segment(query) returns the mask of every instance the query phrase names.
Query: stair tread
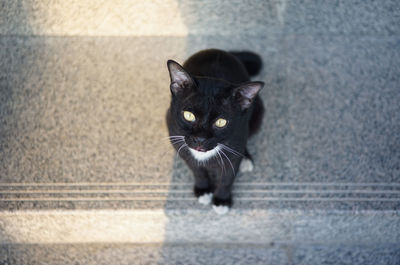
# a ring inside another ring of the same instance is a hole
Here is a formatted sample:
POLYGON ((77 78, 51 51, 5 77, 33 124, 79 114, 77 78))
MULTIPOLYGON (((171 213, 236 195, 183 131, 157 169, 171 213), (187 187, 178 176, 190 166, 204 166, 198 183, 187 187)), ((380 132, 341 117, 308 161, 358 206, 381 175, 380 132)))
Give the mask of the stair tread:
POLYGON ((317 209, 359 210, 398 209, 400 202, 398 180, 400 159, 399 136, 395 132, 400 123, 399 116, 390 113, 400 113, 397 72, 399 65, 395 63, 400 57, 396 44, 400 38, 390 36, 379 39, 323 36, 291 36, 280 38, 263 35, 249 40, 238 36, 233 40, 224 36, 160 37, 32 37, 0 36, 1 53, 2 93, 0 108, 1 133, 0 144, 1 148, 0 209, 6 210, 31 209, 126 209, 198 207, 191 193, 192 174, 181 160, 177 158, 169 143, 162 140, 167 134, 164 116, 169 103, 168 76, 165 63, 171 57, 181 62, 185 56, 210 43, 228 49, 238 50, 242 47, 258 52, 264 57, 265 67, 257 78, 267 83, 261 94, 267 110, 262 129, 249 143, 249 149, 255 160, 255 171, 238 175, 235 187, 235 207, 317 209), (374 58, 367 54, 378 54, 374 58))
POLYGON ((64 244, 51 245, 43 244, 26 245, 21 244, 17 245, 2 245, 0 249, 2 264, 89 264, 132 264, 132 261, 136 264, 249 264, 249 261, 253 264, 327 264, 331 263, 356 264, 399 264, 399 247, 394 245, 374 246, 321 246, 298 244, 300 245, 282 245, 278 244, 265 246, 221 245, 178 245, 165 244, 161 245, 113 244, 78 244, 74 245, 64 244))

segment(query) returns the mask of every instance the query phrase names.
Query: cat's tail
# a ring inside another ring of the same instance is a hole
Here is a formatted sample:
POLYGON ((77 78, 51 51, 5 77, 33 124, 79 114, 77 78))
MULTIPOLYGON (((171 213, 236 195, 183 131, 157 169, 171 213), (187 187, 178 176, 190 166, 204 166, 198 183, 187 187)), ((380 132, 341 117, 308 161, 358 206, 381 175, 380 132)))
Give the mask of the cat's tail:
POLYGON ((247 71, 250 76, 254 76, 258 74, 262 68, 263 65, 261 57, 257 54, 252 52, 246 51, 240 51, 242 52, 235 51, 231 51, 230 53, 240 60, 244 65, 247 71))

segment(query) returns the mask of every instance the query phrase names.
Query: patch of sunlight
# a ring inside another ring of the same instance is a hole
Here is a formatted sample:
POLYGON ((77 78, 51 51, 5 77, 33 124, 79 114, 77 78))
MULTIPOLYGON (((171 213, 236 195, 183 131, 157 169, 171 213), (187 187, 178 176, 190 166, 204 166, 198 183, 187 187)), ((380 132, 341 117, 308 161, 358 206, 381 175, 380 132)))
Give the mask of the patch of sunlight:
POLYGON ((89 243, 93 242, 100 243, 163 243, 167 218, 163 209, 154 210, 138 210, 134 211, 124 210, 102 210, 94 211, 87 210, 65 211, 30 211, 4 212, 0 213, 1 226, 0 233, 2 239, 1 243, 35 243, 39 244, 52 243, 89 243))
POLYGON ((32 5, 30 17, 31 26, 34 34, 43 35, 90 36, 186 36, 188 31, 181 16, 178 4, 176 0, 166 0, 144 1, 139 0, 93 1, 82 0, 67 1, 59 0, 51 1, 47 0, 45 1, 35 1, 32 5))

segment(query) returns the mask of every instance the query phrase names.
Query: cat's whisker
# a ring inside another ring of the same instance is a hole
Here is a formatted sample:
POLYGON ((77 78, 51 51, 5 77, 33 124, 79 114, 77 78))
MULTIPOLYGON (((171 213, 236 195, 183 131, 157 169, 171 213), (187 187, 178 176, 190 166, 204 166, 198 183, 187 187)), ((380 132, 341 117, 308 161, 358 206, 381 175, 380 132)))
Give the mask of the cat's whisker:
POLYGON ((170 136, 166 138, 169 139, 179 138, 180 139, 185 137, 183 136, 170 136))
POLYGON ((162 138, 162 141, 168 140, 168 142, 167 142, 163 142, 162 144, 167 144, 169 142, 173 145, 177 144, 178 143, 184 142, 185 141, 184 136, 169 136, 162 138))
POLYGON ((218 158, 217 156, 217 161, 220 166, 221 166, 221 171, 222 169, 221 175, 223 175, 225 171, 225 167, 222 156, 221 156, 218 147, 216 150, 218 155, 221 160, 221 165, 218 159, 218 158))
MULTIPOLYGON (((174 145, 173 146, 181 143, 185 143, 184 137, 182 135, 182 139, 173 139, 169 141, 171 143, 165 142, 163 142, 162 145, 157 147, 158 150, 160 150, 160 146, 161 147, 161 151, 164 151, 162 156, 164 156, 168 153, 176 151, 175 150, 175 148, 172 148, 171 150, 171 146, 170 144, 174 145), (165 148, 169 149, 165 151, 165 148)), ((162 139, 165 140, 167 140, 167 138, 162 139)))
POLYGON ((172 141, 170 140, 184 139, 184 136, 167 136, 169 137, 165 137, 161 139, 165 141, 166 140, 172 141))
POLYGON ((237 151, 223 144, 219 144, 222 148, 229 152, 238 156, 244 157, 244 155, 237 151))
POLYGON ((182 148, 184 148, 188 146, 185 142, 184 144, 182 144, 178 150, 176 155, 179 156, 179 152, 180 152, 182 148))
POLYGON ((162 140, 167 140, 178 139, 182 139, 185 137, 183 136, 166 136, 168 137, 163 137, 162 140))
POLYGON ((175 149, 170 147, 172 146, 170 145, 161 145, 163 146, 158 146, 156 147, 158 151, 164 152, 162 154, 162 156, 164 156, 169 153, 173 154, 175 153, 175 149))
POLYGON ((182 138, 185 136, 181 135, 169 135, 171 136, 167 136, 163 138, 174 138, 175 137, 182 138))
POLYGON ((173 145, 184 142, 186 141, 183 139, 178 139, 176 140, 172 140, 170 141, 172 145, 173 145))
POLYGON ((230 164, 230 165, 232 169, 233 174, 235 177, 235 171, 233 166, 229 158, 223 151, 224 150, 220 150, 221 152, 226 158, 230 164))
MULTIPOLYGON (((164 142, 166 143, 162 143, 156 146, 156 148, 159 148, 157 149, 161 148, 171 150, 171 146, 172 147, 177 144, 179 143, 177 142, 178 143, 164 142)), ((173 147, 172 149, 174 149, 173 147)))

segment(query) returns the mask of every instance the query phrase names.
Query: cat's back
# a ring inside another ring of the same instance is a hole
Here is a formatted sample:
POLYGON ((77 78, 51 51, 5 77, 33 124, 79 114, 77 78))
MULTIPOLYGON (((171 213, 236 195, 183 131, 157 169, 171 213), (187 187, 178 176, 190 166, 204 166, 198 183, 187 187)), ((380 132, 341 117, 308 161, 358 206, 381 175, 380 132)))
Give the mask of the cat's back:
POLYGON ((215 49, 208 49, 196 53, 186 60, 183 66, 189 73, 195 76, 212 77, 214 78, 223 79, 232 83, 240 83, 245 82, 250 80, 249 76, 243 64, 236 57, 229 53, 221 50, 215 49))

